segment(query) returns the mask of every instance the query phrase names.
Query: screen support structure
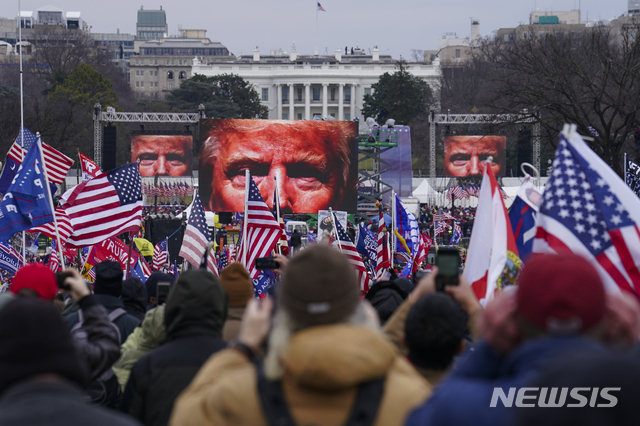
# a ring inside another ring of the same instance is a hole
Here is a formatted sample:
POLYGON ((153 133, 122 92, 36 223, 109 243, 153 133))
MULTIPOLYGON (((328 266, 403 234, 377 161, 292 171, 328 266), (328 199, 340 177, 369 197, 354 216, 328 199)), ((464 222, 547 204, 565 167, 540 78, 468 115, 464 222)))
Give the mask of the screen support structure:
POLYGON ((118 112, 112 107, 107 107, 106 111, 102 111, 102 107, 100 103, 95 103, 93 117, 94 123, 94 161, 101 170, 102 166, 102 123, 105 122, 109 123, 116 122, 143 123, 185 123, 187 124, 198 123, 200 119, 206 118, 204 105, 200 104, 198 108, 198 113, 164 113, 142 112, 118 112))
MULTIPOLYGON (((533 165, 540 171, 540 113, 536 109, 532 114, 525 110, 519 114, 452 114, 448 113, 444 114, 431 110, 429 117, 430 166, 429 169, 431 186, 435 189, 436 181, 436 128, 438 124, 490 124, 511 123, 515 124, 528 123, 532 123, 533 153, 533 165)), ((537 186, 541 185, 538 178, 537 186)))

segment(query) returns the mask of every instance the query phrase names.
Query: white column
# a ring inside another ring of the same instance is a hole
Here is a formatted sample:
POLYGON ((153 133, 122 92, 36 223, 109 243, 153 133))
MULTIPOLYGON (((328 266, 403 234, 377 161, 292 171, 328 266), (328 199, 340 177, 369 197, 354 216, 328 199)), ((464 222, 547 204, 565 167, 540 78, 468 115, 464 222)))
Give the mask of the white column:
POLYGON ((350 109, 351 119, 352 121, 355 117, 355 100, 356 84, 352 84, 351 86, 351 90, 350 109))
POLYGON ((322 102, 323 100, 322 109, 322 117, 323 119, 327 117, 328 115, 328 83, 323 83, 323 90, 322 97, 323 95, 322 102))
POLYGON ((338 116, 338 120, 343 121, 344 121, 344 83, 340 83, 339 86, 339 95, 338 116))
POLYGON ((294 112, 294 87, 293 83, 288 85, 289 89, 289 120, 293 120, 295 119, 294 112))
POLYGON ((283 107, 282 100, 282 88, 281 84, 276 84, 277 98, 277 118, 278 120, 282 120, 282 111, 283 107))
POLYGON ((305 87, 305 117, 306 121, 311 119, 310 104, 310 83, 304 83, 305 87))

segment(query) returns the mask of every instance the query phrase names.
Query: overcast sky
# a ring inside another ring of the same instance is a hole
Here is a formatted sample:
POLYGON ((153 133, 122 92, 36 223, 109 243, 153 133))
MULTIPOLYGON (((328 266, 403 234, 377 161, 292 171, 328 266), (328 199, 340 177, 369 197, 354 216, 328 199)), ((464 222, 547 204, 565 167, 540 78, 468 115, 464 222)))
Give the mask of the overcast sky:
MULTIPOLYGON (((321 54, 327 51, 331 54, 338 48, 359 46, 368 50, 377 44, 382 54, 390 54, 397 59, 402 55, 406 59, 410 58, 412 49, 437 49, 438 41, 445 33, 455 32, 460 37, 468 37, 470 32, 470 17, 479 20, 481 36, 490 35, 499 28, 514 27, 521 23, 528 23, 529 13, 536 9, 542 11, 563 11, 582 8, 582 19, 611 19, 627 12, 628 0, 386 0, 319 0, 326 12, 318 12, 318 47, 321 54)), ((119 32, 135 34, 137 11, 142 5, 146 9, 157 9, 161 6, 166 11, 169 35, 177 35, 179 27, 206 29, 209 39, 223 43, 234 55, 250 54, 257 45, 263 53, 273 49, 290 50, 294 42, 298 52, 302 54, 313 54, 316 44, 316 0, 154 0, 150 2, 123 0, 96 1, 74 0, 22 0, 20 9, 34 11, 50 4, 66 11, 80 11, 83 19, 92 27, 92 32, 119 32)), ((19 12, 18 0, 2 0, 0 4, 0 16, 14 18, 19 12)))

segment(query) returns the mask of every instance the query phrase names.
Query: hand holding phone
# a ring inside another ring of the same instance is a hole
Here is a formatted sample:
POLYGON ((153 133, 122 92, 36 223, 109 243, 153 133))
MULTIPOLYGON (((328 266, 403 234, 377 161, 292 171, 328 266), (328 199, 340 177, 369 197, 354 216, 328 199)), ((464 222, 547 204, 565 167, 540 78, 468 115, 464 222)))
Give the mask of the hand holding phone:
POLYGON ((437 253, 436 264, 438 268, 438 273, 435 282, 437 291, 444 291, 446 286, 457 286, 459 283, 459 270, 461 258, 458 250, 454 248, 440 248, 437 253))
POLYGON ((255 265, 256 269, 263 270, 268 270, 279 269, 280 265, 274 258, 270 257, 264 257, 262 258, 256 258, 255 263, 255 265))

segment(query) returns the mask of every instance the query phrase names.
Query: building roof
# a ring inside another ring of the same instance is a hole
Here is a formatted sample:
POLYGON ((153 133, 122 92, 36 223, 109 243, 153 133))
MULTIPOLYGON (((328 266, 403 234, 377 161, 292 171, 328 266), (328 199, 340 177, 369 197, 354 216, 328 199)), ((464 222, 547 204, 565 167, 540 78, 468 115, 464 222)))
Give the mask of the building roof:
POLYGON ((166 14, 164 10, 138 10, 137 17, 137 26, 166 26, 166 14))
POLYGON ((70 11, 66 13, 66 17, 67 19, 72 18, 70 19, 79 18, 77 19, 81 18, 81 12, 77 11, 70 11))
MULTIPOLYGON (((341 55, 341 59, 338 61, 334 55, 297 55, 294 61, 291 60, 289 54, 284 55, 260 55, 260 63, 269 63, 292 64, 301 62, 316 63, 320 64, 329 62, 330 63, 353 64, 372 64, 385 63, 394 64, 398 61, 394 59, 389 55, 379 55, 379 61, 373 61, 373 55, 341 55)), ((243 55, 233 62, 236 63, 254 63, 252 55, 243 55)))
POLYGON ((63 12, 63 10, 57 7, 51 5, 47 5, 37 9, 38 12, 63 12))
POLYGON ((227 48, 219 42, 214 42, 204 43, 201 39, 167 38, 159 41, 155 40, 148 41, 141 45, 140 48, 152 48, 156 47, 173 48, 196 48, 200 47, 213 48, 227 48))

